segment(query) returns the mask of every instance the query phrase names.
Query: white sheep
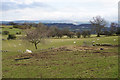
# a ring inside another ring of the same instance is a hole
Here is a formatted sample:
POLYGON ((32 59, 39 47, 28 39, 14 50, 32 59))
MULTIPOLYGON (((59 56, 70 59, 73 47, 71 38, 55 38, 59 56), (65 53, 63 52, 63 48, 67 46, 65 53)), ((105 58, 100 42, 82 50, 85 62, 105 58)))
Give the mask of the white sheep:
POLYGON ((26 53, 32 53, 32 51, 27 49, 26 50, 25 54, 26 53))
POLYGON ((21 45, 20 43, 19 45, 21 45))
POLYGON ((97 40, 99 40, 98 38, 97 40))
POLYGON ((116 41, 116 39, 113 40, 116 41))
POLYGON ((13 46, 16 47, 16 45, 13 46))
POLYGON ((74 41, 74 45, 76 42, 77 41, 74 41))

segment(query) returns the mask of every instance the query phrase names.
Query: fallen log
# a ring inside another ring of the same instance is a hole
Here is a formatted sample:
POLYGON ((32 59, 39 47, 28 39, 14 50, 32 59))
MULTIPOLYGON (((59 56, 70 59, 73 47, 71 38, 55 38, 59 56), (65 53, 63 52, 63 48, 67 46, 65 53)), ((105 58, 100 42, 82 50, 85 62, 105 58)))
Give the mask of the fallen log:
POLYGON ((27 57, 25 58, 21 58, 15 59, 15 61, 27 59, 33 58, 31 57, 27 57))

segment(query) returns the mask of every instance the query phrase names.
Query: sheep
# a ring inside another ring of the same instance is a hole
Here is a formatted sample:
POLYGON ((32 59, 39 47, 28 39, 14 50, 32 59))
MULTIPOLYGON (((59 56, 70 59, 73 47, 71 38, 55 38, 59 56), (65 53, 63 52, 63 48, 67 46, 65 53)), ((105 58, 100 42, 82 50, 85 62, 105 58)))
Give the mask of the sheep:
POLYGON ((27 49, 26 50, 25 54, 26 53, 32 53, 32 51, 27 49))
POLYGON ((72 42, 75 44, 76 42, 77 41, 72 42))

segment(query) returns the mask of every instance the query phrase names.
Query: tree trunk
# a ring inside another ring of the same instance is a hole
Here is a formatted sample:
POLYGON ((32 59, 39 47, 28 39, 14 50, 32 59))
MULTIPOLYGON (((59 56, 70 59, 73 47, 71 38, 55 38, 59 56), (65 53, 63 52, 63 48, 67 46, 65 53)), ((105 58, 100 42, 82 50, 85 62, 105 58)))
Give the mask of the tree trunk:
POLYGON ((37 50, 37 44, 35 42, 35 47, 37 50))
POLYGON ((97 37, 100 37, 100 33, 97 33, 97 37))

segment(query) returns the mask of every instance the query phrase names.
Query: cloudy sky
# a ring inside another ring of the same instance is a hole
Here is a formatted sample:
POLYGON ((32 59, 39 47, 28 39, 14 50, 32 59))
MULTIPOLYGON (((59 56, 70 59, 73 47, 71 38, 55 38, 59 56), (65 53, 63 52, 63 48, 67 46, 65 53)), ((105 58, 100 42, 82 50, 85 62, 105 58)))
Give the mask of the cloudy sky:
POLYGON ((105 18, 106 20, 111 21, 117 21, 118 15, 118 1, 120 0, 2 0, 2 6, 0 8, 2 9, 0 13, 1 16, 2 14, 2 18, 0 15, 0 20, 64 20, 81 21, 88 21, 93 17, 99 15, 105 18))

